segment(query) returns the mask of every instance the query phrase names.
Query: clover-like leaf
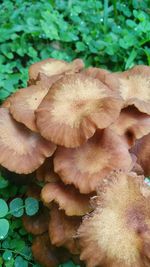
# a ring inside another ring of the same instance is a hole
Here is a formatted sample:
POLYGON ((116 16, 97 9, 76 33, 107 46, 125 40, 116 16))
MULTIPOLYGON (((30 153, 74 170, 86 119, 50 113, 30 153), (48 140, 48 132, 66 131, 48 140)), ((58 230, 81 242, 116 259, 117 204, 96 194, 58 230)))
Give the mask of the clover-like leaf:
POLYGON ((20 198, 17 198, 13 199, 10 203, 9 208, 10 206, 10 212, 13 216, 17 217, 21 217, 23 215, 24 211, 24 204, 22 199, 20 198))
POLYGON ((0 240, 2 240, 7 236, 9 229, 9 223, 7 219, 0 219, 0 240))
POLYGON ((38 200, 35 199, 31 197, 27 197, 29 198, 26 198, 25 203, 25 210, 27 215, 31 216, 37 213, 39 209, 39 204, 38 200))

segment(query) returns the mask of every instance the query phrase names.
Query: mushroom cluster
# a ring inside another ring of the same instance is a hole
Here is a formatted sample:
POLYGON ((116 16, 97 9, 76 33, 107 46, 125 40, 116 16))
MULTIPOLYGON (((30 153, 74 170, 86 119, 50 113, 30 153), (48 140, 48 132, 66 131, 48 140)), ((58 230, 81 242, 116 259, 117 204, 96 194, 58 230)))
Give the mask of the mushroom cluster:
POLYGON ((85 69, 82 60, 77 59, 70 63, 53 59, 48 59, 32 65, 29 69, 29 76, 28 87, 19 90, 10 96, 0 107, 0 164, 2 168, 14 173, 21 177, 27 176, 29 180, 34 175, 29 186, 27 194, 42 201, 43 206, 37 215, 31 217, 23 216, 23 223, 27 231, 35 236, 32 247, 33 254, 36 260, 45 267, 54 267, 70 258, 78 264, 85 264, 89 267, 150 267, 150 191, 144 180, 144 176, 150 176, 150 67, 144 66, 137 66, 127 71, 120 73, 111 73, 103 69, 90 67, 85 69))

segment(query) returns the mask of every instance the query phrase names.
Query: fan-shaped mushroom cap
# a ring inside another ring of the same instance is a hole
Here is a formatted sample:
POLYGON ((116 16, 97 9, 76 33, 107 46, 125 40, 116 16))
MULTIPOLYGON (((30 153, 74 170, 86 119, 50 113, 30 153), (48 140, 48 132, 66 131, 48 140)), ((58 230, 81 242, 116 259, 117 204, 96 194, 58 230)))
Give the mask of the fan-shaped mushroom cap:
POLYGON ((54 172, 53 159, 53 157, 49 157, 51 158, 47 158, 45 161, 36 172, 36 178, 38 181, 51 182, 56 182, 60 180, 60 179, 57 173, 54 172))
POLYGON ((86 261, 86 266, 91 267, 97 266, 118 267, 148 267, 150 264, 150 256, 148 250, 150 246, 150 239, 145 238, 150 236, 150 202, 142 195, 140 187, 142 185, 144 177, 140 177, 133 173, 126 174, 119 172, 113 174, 106 178, 100 183, 98 197, 96 201, 96 210, 84 220, 79 229, 78 233, 79 233, 81 248, 81 259, 86 261))
POLYGON ((105 79, 105 83, 114 91, 115 91, 119 92, 122 98, 124 99, 125 103, 125 107, 130 105, 134 105, 136 107, 142 112, 146 113, 150 115, 150 67, 141 65, 137 66, 136 66, 131 69, 121 73, 113 73, 106 75, 105 79))
POLYGON ((19 90, 11 96, 10 101, 10 106, 9 108, 10 112, 16 121, 23 123, 26 127, 33 131, 38 131, 37 129, 35 117, 35 111, 49 90, 49 88, 52 86, 45 86, 45 87, 39 84, 37 85, 33 85, 19 90))
POLYGON ((117 121, 113 123, 110 127, 110 129, 111 129, 117 133, 119 135, 123 137, 130 147, 134 144, 135 140, 140 138, 149 133, 150 133, 150 116, 146 114, 139 112, 135 107, 134 109, 133 105, 122 110, 117 121))
POLYGON ((47 233, 45 233, 45 234, 37 236, 34 240, 32 246, 32 252, 35 259, 38 262, 43 266, 46 267, 57 267, 59 265, 59 261, 57 257, 56 252, 52 247, 50 243, 49 237, 47 233))
POLYGON ((65 184, 73 184, 79 189, 81 193, 87 193, 95 191, 98 181, 108 175, 112 170, 117 169, 130 170, 132 164, 132 160, 127 147, 122 139, 112 131, 110 129, 106 129, 102 131, 97 131, 93 137, 87 141, 87 143, 78 148, 75 149, 59 147, 56 151, 54 159, 54 169, 59 175, 62 180, 65 184))
POLYGON ((23 223, 24 227, 28 233, 30 233, 34 235, 38 235, 43 234, 43 233, 48 231, 49 221, 50 218, 49 213, 47 210, 48 209, 41 209, 43 210, 39 213, 33 216, 29 216, 25 215, 23 217, 23 223))
POLYGON ((65 210, 66 215, 71 216, 80 216, 84 215, 91 210, 91 208, 89 204, 89 201, 91 196, 89 195, 81 195, 77 189, 76 189, 72 186, 67 186, 62 183, 47 183, 43 188, 41 192, 41 197, 43 201, 46 205, 49 205, 52 201, 56 202, 59 206, 59 209, 61 209, 65 210))
POLYGON ((54 152, 57 147, 53 144, 45 140, 37 133, 33 133, 23 125, 15 121, 11 116, 6 108, 0 108, 0 164, 4 167, 11 171, 18 173, 22 173, 26 174, 35 171, 44 161, 46 157, 50 157, 54 152))
POLYGON ((76 237, 77 231, 81 222, 81 218, 79 217, 70 217, 66 216, 64 212, 59 210, 57 206, 54 206, 51 211, 51 216, 49 226, 49 232, 50 238, 52 245, 54 245, 58 247, 62 246, 67 248, 72 254, 78 254, 79 252, 79 248, 76 237))
POLYGON ((141 166, 144 171, 145 176, 150 176, 150 134, 147 135, 143 137, 135 143, 135 145, 131 150, 131 152, 135 154, 137 158, 137 163, 141 165, 141 166))
POLYGON ((105 78, 106 74, 110 73, 108 70, 94 67, 90 67, 88 68, 83 70, 82 73, 86 75, 90 76, 99 80, 104 83, 105 83, 105 78))
POLYGON ((61 79, 53 85, 51 89, 38 108, 36 112, 37 116, 37 125, 40 131, 42 136, 51 141, 57 144, 62 145, 66 147, 75 147, 79 146, 92 136, 96 130, 98 128, 102 129, 108 126, 118 118, 122 105, 122 100, 114 95, 112 93, 105 85, 98 80, 88 76, 81 74, 75 74, 73 75, 68 75, 61 79))
POLYGON ((50 58, 45 60, 44 60, 34 64, 30 66, 29 71, 29 78, 31 81, 35 81, 40 73, 45 75, 49 77, 62 74, 65 73, 72 73, 77 72, 84 67, 84 64, 82 60, 81 59, 77 59, 71 62, 71 63, 61 60, 53 59, 54 58, 50 58))

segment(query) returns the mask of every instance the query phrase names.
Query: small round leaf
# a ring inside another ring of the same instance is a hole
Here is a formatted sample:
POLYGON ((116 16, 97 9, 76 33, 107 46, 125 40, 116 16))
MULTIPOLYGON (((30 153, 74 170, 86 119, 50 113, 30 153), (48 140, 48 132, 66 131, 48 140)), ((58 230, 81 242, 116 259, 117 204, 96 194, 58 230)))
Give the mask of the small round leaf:
POLYGON ((39 209, 39 204, 38 200, 35 199, 31 197, 27 197, 29 198, 26 198, 25 203, 25 210, 27 215, 31 216, 37 213, 39 209))
POLYGON ((8 185, 8 181, 6 180, 1 176, 0 177, 0 189, 6 188, 8 185))
POLYGON ((9 261, 12 257, 13 255, 11 251, 10 250, 6 250, 3 254, 3 258, 5 261, 9 261))
POLYGON ((15 262, 14 266, 17 267, 21 267, 19 266, 24 267, 28 267, 28 262, 21 257, 22 256, 17 256, 15 260, 15 262))
POLYGON ((4 219, 0 219, 0 240, 4 239, 7 235, 9 230, 9 224, 8 220, 4 219))
POLYGON ((0 200, 0 218, 5 217, 7 215, 8 211, 8 206, 5 200, 1 199, 0 200))
POLYGON ((9 204, 11 214, 16 217, 21 217, 23 215, 24 211, 24 207, 23 200, 20 198, 16 198, 14 199, 10 202, 10 206, 9 204))

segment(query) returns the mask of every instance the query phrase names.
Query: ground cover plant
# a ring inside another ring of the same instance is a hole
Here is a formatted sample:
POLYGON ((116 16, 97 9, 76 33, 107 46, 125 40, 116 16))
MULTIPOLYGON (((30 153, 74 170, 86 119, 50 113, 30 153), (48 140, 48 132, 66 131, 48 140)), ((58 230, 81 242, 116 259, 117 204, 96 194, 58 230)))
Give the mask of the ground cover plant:
MULTIPOLYGON (((28 77, 28 67, 35 62, 51 57, 70 62, 78 57, 84 61, 86 67, 94 66, 113 71, 122 71, 138 64, 150 65, 149 34, 150 25, 149 21, 150 13, 148 1, 124 1, 55 1, 31 1, 7 1, 1 3, 0 18, 1 27, 0 34, 0 97, 1 104, 12 92, 13 94, 19 88, 24 87, 32 85, 32 90, 27 90, 32 94, 38 87, 34 85, 38 80, 43 79, 44 83, 42 95, 46 93, 48 89, 46 84, 50 82, 42 74, 38 75, 34 68, 30 70, 30 81, 28 77)), ((68 229, 71 224, 70 235, 74 236, 80 222, 80 218, 68 221, 65 216, 74 216, 75 210, 79 217, 92 210, 87 204, 93 193, 89 191, 94 187, 94 183, 80 185, 80 181, 67 187, 73 196, 69 200, 72 204, 67 206, 69 195, 63 184, 57 185, 56 181, 61 177, 63 183, 68 183, 69 170, 60 165, 62 154, 66 155, 65 161, 67 164, 70 151, 64 149, 57 152, 55 164, 58 174, 54 173, 52 160, 46 160, 43 166, 37 170, 36 176, 40 187, 49 182, 54 182, 44 186, 40 200, 40 209, 43 202, 46 207, 50 206, 49 202, 55 202, 52 211, 53 218, 50 223, 53 231, 49 230, 51 239, 56 246, 64 246, 73 253, 77 254, 76 239, 68 240, 66 236, 61 241, 58 229, 59 223, 63 222, 66 235, 68 235, 68 229), (57 204, 63 209, 66 205, 65 212, 58 212, 57 204), (79 189, 82 194, 86 192, 87 197, 80 196, 79 189), (53 192, 58 192, 58 199, 53 192), (47 171, 51 165, 51 172, 47 171), (51 191, 51 198, 47 193, 51 191)), ((23 226, 20 218, 16 218, 14 213, 10 213, 10 203, 17 203, 19 209, 16 214, 25 212, 25 199, 29 197, 25 194, 29 189, 31 198, 37 198, 32 185, 32 190, 21 185, 14 186, 15 178, 12 183, 6 181, 10 176, 1 174, 0 204, 3 208, 0 220, 4 232, 0 244, 0 266, 39 266, 33 259, 31 252, 31 245, 33 241, 33 235, 42 234, 44 225, 40 215, 27 217, 24 213, 23 226), (32 225, 39 220, 41 227, 35 229, 32 225)), ((130 149, 135 139, 139 139, 143 135, 147 136, 141 139, 141 146, 137 141, 130 151, 139 159, 133 170, 143 175, 143 168, 145 176, 149 177, 149 134, 149 117, 144 115, 135 108, 126 109, 121 112, 119 121, 111 127, 124 139, 130 149), (127 120, 130 130, 126 131, 126 124, 127 120)), ((89 230, 95 215, 91 215, 91 221, 86 221, 79 231, 82 237, 81 244, 83 250, 87 247, 87 251, 83 251, 80 257, 90 265, 96 264, 101 259, 93 258, 89 262, 90 251, 96 250, 92 245, 95 233, 89 230), (87 239, 87 232, 91 233, 87 239)), ((17 121, 23 120, 24 125, 32 131, 36 131, 36 126, 33 115, 33 109, 24 118, 25 106, 23 112, 17 104, 22 93, 18 93, 14 99, 14 104, 10 108, 11 113, 17 121)), ((62 265, 71 266, 81 264, 75 255, 70 260, 64 249, 61 259, 62 265)), ((86 75, 98 78, 103 82, 106 74, 105 70, 91 69, 84 71, 86 75)), ((35 259, 40 260, 36 256, 39 249, 39 243, 47 244, 47 238, 43 235, 41 240, 37 237, 33 249, 35 259)), ((99 204, 99 192, 105 187, 103 183, 97 191, 97 200, 93 205, 96 211, 97 218, 101 220, 98 212, 101 208, 99 204)), ((54 253, 48 255, 46 249, 44 254, 53 259, 53 264, 58 265, 57 253, 52 249, 54 253)), ((41 151, 37 151, 39 156, 36 163, 29 160, 28 169, 33 163, 37 166, 41 161, 41 151)), ((132 175, 124 177, 126 184, 130 184, 132 175)), ((41 121, 39 112, 39 126, 41 130, 46 121, 41 121)), ((146 259, 143 264, 147 264, 147 250, 141 251, 146 259)), ((136 225, 137 231, 142 232, 139 226, 140 219, 138 217, 136 225)), ((148 242, 147 237, 143 236, 137 242, 148 242)), ((63 139, 63 145, 73 140, 68 136, 67 140, 63 139)), ((103 137, 104 143, 108 142, 110 136, 107 132, 107 138, 103 137)), ((18 167, 17 160, 9 158, 9 164, 15 162, 18 167)), ((76 170, 72 167, 72 180, 76 175, 76 170)), ((119 177, 113 177, 114 184, 119 183, 119 177)), ((83 155, 92 144, 86 140, 87 146, 83 155)), ((106 257, 100 243, 101 256, 106 257)), ((107 264, 119 264, 108 259, 107 264)), ((8 108, 10 101, 6 101, 3 105, 8 108)), ((58 77, 53 77, 51 83, 56 82, 58 77)), ((127 166, 130 160, 126 153, 127 166)), ((143 193, 148 194, 147 190, 144 186, 143 193)), ((121 205, 116 212, 125 208, 121 205)), ((53 138, 53 136, 45 136, 43 131, 43 137, 53 138)), ((78 66, 78 68, 82 68, 81 60, 78 66)), ((38 81, 39 89, 43 85, 38 81)), ((77 154, 85 150, 78 149, 77 154)), ((58 136, 56 142, 63 138, 58 136)), ((47 218, 47 207, 44 214, 47 218)), ((110 76, 106 83, 108 87, 110 76)), ((6 112, 3 116, 8 119, 6 112)), ((118 190, 114 186, 114 193, 118 190)), ((35 191, 40 192, 37 186, 35 191)), ((128 199, 128 191, 125 198, 128 199)), ((83 172, 82 178, 86 177, 83 172)), ((136 249, 133 245, 132 251, 136 249)), ((82 137, 80 142, 86 137, 82 137)), ((78 140, 74 140, 74 145, 78 140)), ((61 250, 58 255, 62 255, 61 250)), ((43 263, 46 267, 47 262, 43 263)), ((107 180, 109 185, 109 176, 107 180)), ((31 206, 28 211, 32 210, 31 206)))

